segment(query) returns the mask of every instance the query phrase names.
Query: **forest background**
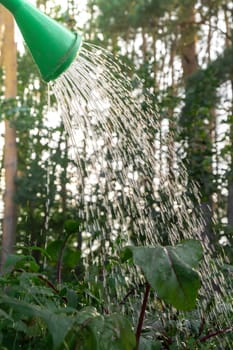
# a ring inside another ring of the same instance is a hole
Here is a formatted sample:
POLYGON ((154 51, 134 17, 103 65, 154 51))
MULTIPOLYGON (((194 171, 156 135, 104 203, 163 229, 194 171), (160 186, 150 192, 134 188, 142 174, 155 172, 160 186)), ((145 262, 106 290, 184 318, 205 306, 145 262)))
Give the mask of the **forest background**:
MULTIPOLYGON (((75 30, 81 32, 85 40, 106 48, 131 67, 132 82, 136 73, 143 83, 145 91, 150 93, 159 110, 161 128, 159 132, 164 135, 175 135, 170 141, 171 160, 177 154, 186 162, 190 178, 199 185, 202 207, 205 213, 206 221, 205 232, 217 248, 224 251, 231 260, 233 217, 233 174, 232 75, 232 19, 233 3, 228 1, 136 1, 122 0, 105 3, 99 0, 87 2, 81 9, 77 1, 68 1, 62 5, 57 1, 37 1, 36 5, 48 14, 75 30)), ((17 98, 6 100, 4 96, 4 79, 2 75, 2 102, 1 115, 15 130, 12 136, 16 149, 4 158, 13 157, 16 185, 10 192, 15 199, 16 206, 11 213, 2 212, 2 219, 4 223, 4 216, 11 216, 12 227, 6 229, 6 236, 12 236, 12 242, 16 240, 18 244, 35 245, 43 247, 48 235, 59 235, 65 219, 74 216, 77 210, 70 186, 72 176, 69 172, 68 142, 61 120, 51 112, 48 118, 48 91, 46 86, 41 80, 27 50, 17 54, 17 98)), ((11 41, 2 39, 2 55, 9 45, 8 59, 13 54, 11 41)), ((1 181, 2 199, 4 196, 4 166, 3 150, 1 154, 2 164, 1 181)), ((161 150, 161 169, 164 168, 163 159, 167 151, 161 150)))
MULTIPOLYGON (((177 155, 183 160, 187 167, 189 179, 197 183, 200 191, 200 200, 205 219, 203 237, 207 236, 218 253, 223 256, 225 262, 232 265, 233 221, 233 50, 232 46, 233 28, 233 2, 224 0, 198 1, 189 0, 173 1, 149 0, 121 0, 113 1, 89 0, 81 6, 78 1, 47 1, 37 0, 36 5, 46 13, 74 30, 82 33, 84 40, 108 49, 124 63, 131 68, 130 73, 133 88, 136 74, 143 83, 143 93, 149 94, 159 112, 159 120, 161 139, 167 137, 170 147, 166 149, 161 147, 161 173, 170 169, 175 165, 177 155)), ((41 251, 54 242, 60 242, 66 223, 70 220, 78 221, 79 231, 70 247, 67 268, 74 268, 80 258, 80 252, 85 245, 81 232, 81 217, 82 203, 78 201, 77 194, 83 180, 75 178, 75 165, 70 154, 70 143, 52 98, 48 107, 48 89, 46 84, 42 81, 27 49, 16 52, 13 40, 7 40, 6 18, 1 8, 0 18, 1 32, 1 122, 5 124, 1 142, 9 145, 1 150, 1 193, 4 204, 1 215, 2 256, 1 265, 5 262, 9 253, 22 252, 23 247, 38 247, 31 253, 39 264, 45 264, 45 258, 41 251), (13 88, 13 94, 6 97, 6 67, 10 57, 15 56, 17 63, 17 84, 13 88), (74 195, 74 187, 77 191, 74 195)), ((135 92, 138 87, 135 82, 135 92)))

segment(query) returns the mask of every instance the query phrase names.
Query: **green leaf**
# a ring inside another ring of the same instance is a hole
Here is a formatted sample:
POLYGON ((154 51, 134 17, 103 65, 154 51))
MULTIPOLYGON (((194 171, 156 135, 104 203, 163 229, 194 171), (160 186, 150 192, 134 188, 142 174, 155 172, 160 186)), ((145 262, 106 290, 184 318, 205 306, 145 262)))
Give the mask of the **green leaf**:
POLYGON ((196 300, 201 283, 198 273, 193 269, 196 267, 202 256, 202 248, 200 243, 194 240, 190 240, 173 247, 171 246, 164 247, 160 246, 150 247, 131 247, 133 254, 134 263, 140 266, 152 288, 155 290, 159 297, 179 310, 190 310, 194 308, 196 303, 196 300))
POLYGON ((120 253, 120 258, 122 263, 123 263, 131 259, 132 259, 132 251, 130 247, 125 247, 120 253))
POLYGON ((76 319, 77 324, 81 324, 85 323, 89 320, 98 316, 100 316, 95 308, 90 306, 91 307, 87 307, 83 308, 80 312, 78 312, 76 319))
POLYGON ((76 309, 77 307, 78 301, 78 297, 77 293, 73 290, 72 289, 68 289, 66 292, 66 296, 68 304, 66 305, 68 306, 76 309))
POLYGON ((76 326, 70 332, 67 337, 67 343, 69 344, 69 348, 73 349, 73 348, 81 350, 90 350, 94 349, 96 350, 100 350, 98 346, 97 333, 92 325, 95 324, 95 320, 100 318, 99 325, 103 319, 96 310, 95 308, 91 307, 86 307, 79 311, 76 316, 76 326))
MULTIPOLYGON (((92 332, 97 342, 95 350, 131 350, 135 348, 136 342, 135 336, 132 330, 132 328, 129 322, 126 318, 121 315, 117 314, 109 315, 104 317, 99 315, 99 316, 93 319, 88 323, 88 327, 92 332)), ((85 348, 85 350, 91 350, 94 348, 85 348)))
POLYGON ((6 262, 5 260, 4 268, 6 269, 10 268, 13 269, 16 265, 19 261, 20 262, 26 258, 26 256, 24 255, 9 254, 7 257, 6 262))
POLYGON ((2 319, 6 319, 12 322, 14 322, 13 318, 8 315, 4 310, 0 309, 0 318, 2 319))
POLYGON ((80 331, 79 329, 76 342, 76 348, 86 350, 131 350, 135 348, 136 342, 134 333, 132 329, 131 325, 127 319, 121 315, 117 314, 103 316, 97 313, 96 309, 92 307, 87 307, 80 311, 77 316, 77 323, 80 327, 80 331))
POLYGON ((56 240, 54 241, 49 243, 47 247, 47 253, 50 257, 53 262, 57 262, 59 255, 63 245, 63 241, 61 240, 56 240))
POLYGON ((73 220, 69 219, 71 220, 66 220, 64 224, 65 231, 69 234, 77 233, 78 231, 79 225, 80 227, 80 222, 76 220, 73 220))
POLYGON ((197 268, 199 263, 201 260, 203 256, 203 250, 200 242, 192 239, 193 240, 187 240, 185 241, 181 244, 176 245, 175 247, 171 247, 173 251, 177 254, 182 261, 193 268, 197 268))
POLYGON ((78 264, 80 260, 81 256, 81 251, 76 249, 74 249, 67 247, 65 250, 63 261, 64 266, 73 269, 71 268, 75 268, 78 264))
POLYGON ((56 309, 57 310, 52 310, 35 305, 29 303, 5 296, 0 298, 0 303, 9 305, 11 308, 20 313, 21 317, 30 316, 28 317, 38 318, 42 319, 45 323, 52 337, 53 341, 54 349, 58 348, 63 342, 67 334, 72 327, 74 323, 74 318, 70 317, 66 314, 64 309, 60 310, 56 309))
POLYGON ((70 349, 89 350, 93 350, 93 349, 97 350, 101 350, 98 346, 98 341, 96 337, 96 334, 91 327, 87 326, 81 331, 80 331, 73 342, 74 343, 70 346, 69 347, 70 349))
POLYGON ((9 254, 4 265, 4 268, 10 272, 11 271, 15 269, 22 269, 33 272, 38 272, 40 267, 39 266, 36 262, 33 256, 20 255, 14 254, 9 254))
POLYGON ((32 251, 39 251, 41 254, 49 259, 51 259, 51 258, 47 252, 46 249, 40 247, 34 246, 27 247, 23 246, 17 246, 18 251, 19 249, 28 251, 31 256, 32 251))
POLYGON ((104 350, 131 350, 135 348, 136 342, 135 336, 132 330, 132 328, 128 320, 124 317, 118 314, 114 314, 109 316, 105 316, 104 328, 102 333, 100 334, 99 341, 99 349, 104 350))

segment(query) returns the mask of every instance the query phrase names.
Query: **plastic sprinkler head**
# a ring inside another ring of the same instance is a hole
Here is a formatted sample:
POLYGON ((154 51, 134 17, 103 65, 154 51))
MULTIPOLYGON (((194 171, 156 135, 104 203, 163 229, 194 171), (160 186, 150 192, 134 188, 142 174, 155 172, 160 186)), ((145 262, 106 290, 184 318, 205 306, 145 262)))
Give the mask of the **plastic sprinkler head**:
POLYGON ((24 0, 0 0, 0 3, 10 11, 14 16, 20 30, 38 68, 44 81, 48 82, 55 79, 67 69, 76 56, 81 46, 82 40, 81 36, 70 31, 66 28, 40 11, 31 4, 24 0))

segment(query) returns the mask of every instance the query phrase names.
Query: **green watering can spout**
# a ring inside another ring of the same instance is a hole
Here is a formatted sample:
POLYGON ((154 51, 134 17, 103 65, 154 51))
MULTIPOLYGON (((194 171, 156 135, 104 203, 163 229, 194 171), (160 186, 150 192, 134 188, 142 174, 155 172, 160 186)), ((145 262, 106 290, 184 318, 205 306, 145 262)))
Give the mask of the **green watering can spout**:
POLYGON ((6 7, 13 14, 26 43, 40 71, 43 80, 47 82, 55 79, 67 69, 76 56, 81 46, 82 39, 79 35, 70 31, 63 26, 40 11, 31 4, 24 0, 0 0, 0 3, 6 7))

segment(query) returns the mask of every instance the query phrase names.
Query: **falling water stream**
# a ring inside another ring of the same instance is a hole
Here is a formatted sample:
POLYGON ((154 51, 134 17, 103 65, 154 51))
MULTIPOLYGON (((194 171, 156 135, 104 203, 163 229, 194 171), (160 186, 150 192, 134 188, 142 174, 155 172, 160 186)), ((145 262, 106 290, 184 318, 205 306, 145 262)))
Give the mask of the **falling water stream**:
MULTIPOLYGON (((66 72, 53 83, 51 88, 57 100, 64 123, 72 143, 73 157, 77 165, 77 193, 75 198, 79 217, 82 221, 83 248, 85 257, 93 257, 92 264, 104 264, 109 258, 119 253, 118 248, 130 244, 174 244, 188 238, 195 238, 202 241, 205 251, 205 256, 201 269, 202 289, 201 294, 217 301, 216 306, 208 317, 220 329, 219 312, 229 325, 229 305, 223 302, 223 296, 227 299, 225 281, 219 269, 219 263, 217 258, 214 265, 209 255, 210 243, 203 233, 205 224, 201 214, 197 187, 189 181, 185 168, 174 150, 175 144, 169 141, 172 137, 161 122, 152 100, 144 94, 138 80, 136 89, 132 90, 131 81, 125 74, 126 69, 121 69, 121 64, 116 62, 108 52, 95 46, 84 43, 77 58, 66 72)), ((121 276, 119 268, 119 275, 114 274, 117 298, 119 303, 123 293, 127 294, 127 290, 121 290, 121 278, 129 279, 128 289, 131 285, 130 279, 133 275, 133 283, 141 284, 141 278, 137 271, 125 272, 125 276, 121 276)), ((103 283, 106 294, 108 289, 106 274, 112 274, 103 269, 103 283)), ((205 297, 198 307, 200 318, 204 316, 205 297)), ((109 308, 113 301, 109 300, 109 308)))

